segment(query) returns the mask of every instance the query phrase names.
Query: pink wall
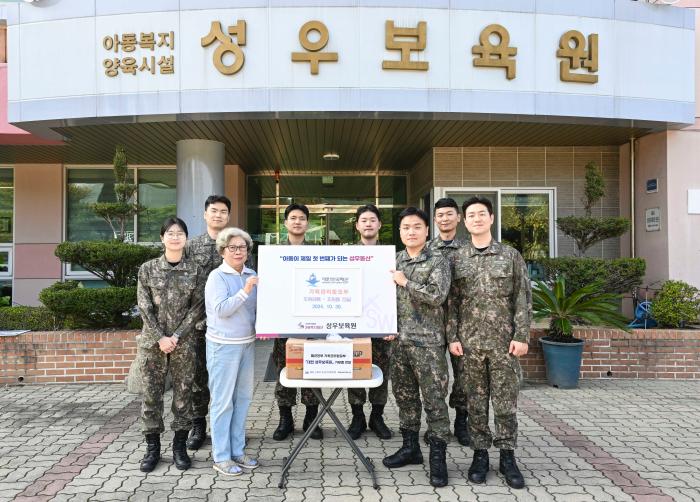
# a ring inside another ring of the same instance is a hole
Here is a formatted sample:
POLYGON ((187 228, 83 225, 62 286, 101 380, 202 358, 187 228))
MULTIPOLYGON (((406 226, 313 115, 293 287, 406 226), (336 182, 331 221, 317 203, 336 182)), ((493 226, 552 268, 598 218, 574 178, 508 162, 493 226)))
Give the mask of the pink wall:
POLYGON ((668 190, 667 173, 668 169, 667 154, 667 132, 662 132, 641 137, 637 142, 635 178, 635 228, 636 255, 647 260, 647 270, 644 285, 650 285, 655 282, 669 279, 669 256, 668 221, 676 215, 670 215, 668 209, 668 190), (645 209, 657 207, 661 210, 661 230, 647 233, 645 226, 645 209), (646 194, 646 181, 653 178, 658 178, 658 193, 646 194))
POLYGON ((700 169, 697 164, 700 157, 700 135, 694 131, 669 131, 668 136, 668 212, 670 216, 668 224, 669 278, 674 279, 681 279, 700 288, 700 214, 688 214, 688 189, 700 189, 700 169))
POLYGON ((62 238, 63 198, 63 170, 61 164, 16 164, 14 171, 15 195, 15 228, 13 302, 22 305, 39 305, 37 293, 62 277, 60 261, 54 256, 53 251, 62 238))

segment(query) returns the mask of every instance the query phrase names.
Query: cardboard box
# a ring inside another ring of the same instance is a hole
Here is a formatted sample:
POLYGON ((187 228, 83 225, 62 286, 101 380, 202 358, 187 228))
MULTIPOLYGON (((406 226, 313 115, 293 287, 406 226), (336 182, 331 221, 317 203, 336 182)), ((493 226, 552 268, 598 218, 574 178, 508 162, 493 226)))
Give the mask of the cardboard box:
MULTIPOLYGON (((286 343, 286 357, 287 377, 290 379, 303 379, 304 344, 308 342, 328 344, 347 343, 347 341, 331 341, 315 339, 305 339, 289 338, 286 343)), ((352 340, 353 347, 353 379, 372 379, 372 357, 371 338, 356 338, 352 340)))

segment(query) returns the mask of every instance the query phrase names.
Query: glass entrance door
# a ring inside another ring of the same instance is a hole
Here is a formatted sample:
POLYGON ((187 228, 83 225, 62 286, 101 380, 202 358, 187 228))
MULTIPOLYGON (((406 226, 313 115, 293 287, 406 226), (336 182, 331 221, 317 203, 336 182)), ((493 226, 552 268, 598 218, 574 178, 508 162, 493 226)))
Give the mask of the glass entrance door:
MULTIPOLYGON (((355 227, 354 217, 356 208, 353 206, 331 205, 324 204, 308 206, 310 214, 309 221, 309 225, 306 240, 314 244, 333 245, 345 245, 354 244, 358 239, 355 227)), ((286 238, 286 234, 281 238, 286 238)))

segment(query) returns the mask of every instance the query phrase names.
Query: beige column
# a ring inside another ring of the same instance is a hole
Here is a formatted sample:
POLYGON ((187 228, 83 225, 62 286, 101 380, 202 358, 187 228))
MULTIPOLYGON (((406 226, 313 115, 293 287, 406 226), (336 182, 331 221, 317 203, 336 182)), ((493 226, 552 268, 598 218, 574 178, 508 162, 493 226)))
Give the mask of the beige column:
POLYGON ((246 181, 246 175, 239 165, 225 165, 224 170, 224 176, 225 194, 232 202, 232 212, 230 220, 230 225, 246 230, 247 220, 246 181))
POLYGON ((13 303, 21 305, 39 305, 38 292, 62 278, 61 264, 54 254, 55 246, 62 241, 63 197, 63 170, 61 164, 16 164, 14 171, 15 202, 13 303))

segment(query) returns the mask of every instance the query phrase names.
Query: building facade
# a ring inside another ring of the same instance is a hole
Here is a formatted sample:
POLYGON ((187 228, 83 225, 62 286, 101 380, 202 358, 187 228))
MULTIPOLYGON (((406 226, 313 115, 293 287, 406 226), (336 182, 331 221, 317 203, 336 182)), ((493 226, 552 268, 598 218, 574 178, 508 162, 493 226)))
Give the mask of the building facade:
POLYGON ((628 0, 558 1, 448 0, 310 0, 305 2, 208 0, 111 1, 103 0, 40 0, 2 6, 6 21, 7 63, 0 63, 5 121, 0 132, 0 283, 14 304, 36 304, 38 292, 56 280, 74 278, 96 286, 87 272, 57 260, 52 251, 61 241, 110 238, 110 228, 90 211, 91 203, 114 200, 111 160, 117 145, 125 146, 143 212, 135 217, 128 234, 137 243, 155 242, 163 216, 175 213, 187 220, 193 234, 203 231, 202 206, 207 194, 224 192, 235 202, 231 223, 246 229, 260 245, 274 243, 285 237, 279 214, 293 200, 311 208, 310 239, 317 243, 346 244, 357 241, 352 217, 357 204, 376 203, 383 213, 382 242, 399 244, 394 218, 408 204, 430 209, 437 198, 451 196, 460 201, 475 193, 492 198, 496 209, 496 237, 517 246, 528 260, 573 254, 575 244, 557 230, 556 217, 583 213, 584 166, 593 161, 603 172, 607 195, 594 210, 596 215, 632 217, 633 231, 592 248, 587 255, 600 257, 639 256, 649 260, 647 284, 672 277, 700 286, 700 208, 700 172, 696 166, 697 99, 695 9, 692 1, 673 6, 628 0))

